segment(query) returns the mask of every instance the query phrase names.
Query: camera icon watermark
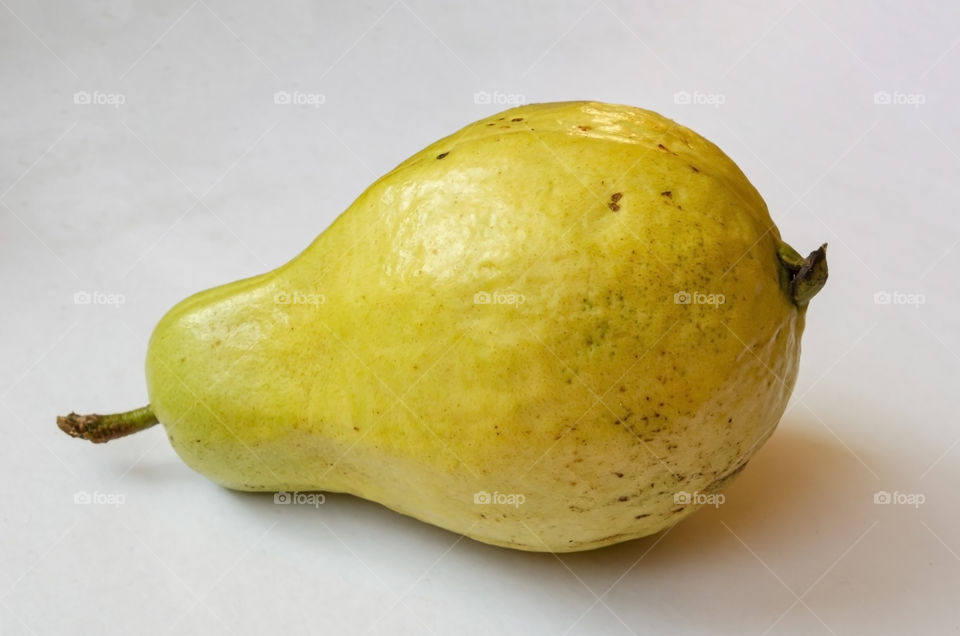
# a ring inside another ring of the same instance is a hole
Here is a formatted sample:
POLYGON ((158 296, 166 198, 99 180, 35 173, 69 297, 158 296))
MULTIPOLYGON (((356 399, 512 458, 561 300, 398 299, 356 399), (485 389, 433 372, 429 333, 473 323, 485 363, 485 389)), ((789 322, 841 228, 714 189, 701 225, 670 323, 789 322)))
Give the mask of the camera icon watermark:
POLYGON ((726 103, 726 96, 722 93, 715 93, 696 91, 691 92, 684 90, 674 93, 673 100, 676 105, 699 105, 710 106, 717 108, 726 103))
POLYGON ((284 106, 310 106, 316 109, 327 102, 325 94, 319 93, 307 93, 296 90, 292 91, 281 90, 274 93, 273 98, 274 104, 284 106))
POLYGON ((510 305, 516 307, 526 303, 526 297, 522 294, 511 292, 503 292, 495 291, 491 292, 485 291, 481 291, 474 294, 473 303, 479 305, 510 305))
POLYGON ((495 491, 492 493, 485 491, 479 491, 473 494, 473 503, 479 505, 511 505, 516 508, 525 503, 526 499, 524 494, 518 493, 502 493, 495 491))
POLYGON ((125 503, 125 496, 120 493, 105 493, 97 491, 92 492, 84 491, 76 491, 73 496, 73 502, 77 505, 106 505, 118 508, 125 503))
POLYGON ((691 492, 685 491, 679 491, 674 494, 673 500, 676 505, 711 505, 716 508, 725 503, 725 496, 721 493, 702 493, 698 491, 691 492))
POLYGON ((877 105, 900 105, 911 106, 918 109, 927 102, 925 93, 910 93, 898 91, 892 91, 880 90, 873 93, 873 102, 877 105))
POLYGON ((279 291, 274 296, 274 300, 275 304, 284 305, 310 305, 316 307, 326 303, 326 297, 322 294, 297 290, 279 291))
POLYGON ((682 290, 677 292, 673 296, 673 300, 675 304, 682 305, 688 305, 692 304, 701 305, 708 305, 716 308, 725 303, 725 296, 722 294, 707 294, 696 291, 692 292, 682 290))
POLYGON ((99 105, 111 106, 117 109, 121 106, 126 103, 126 96, 121 93, 106 93, 99 91, 83 91, 78 91, 73 94, 73 104, 85 106, 88 105, 101 106, 99 105))
POLYGON ((476 105, 518 106, 527 103, 525 95, 517 93, 503 93, 499 91, 494 91, 490 92, 483 90, 473 93, 473 100, 476 105))
POLYGON ((73 293, 73 301, 75 305, 101 305, 112 306, 118 309, 121 305, 125 304, 126 300, 125 295, 120 293, 109 293, 97 291, 90 292, 83 290, 73 293))
POLYGON ((879 290, 873 294, 873 302, 877 305, 904 305, 911 306, 918 308, 926 302, 926 298, 924 294, 920 293, 910 293, 898 291, 879 290))
POLYGON ((873 502, 877 505, 906 505, 913 506, 916 510, 925 503, 926 499, 925 495, 921 493, 902 493, 898 491, 888 492, 890 491, 878 491, 873 494, 873 502))
POLYGON ((325 494, 312 492, 307 493, 296 491, 290 492, 284 491, 274 492, 274 503, 281 505, 310 505, 316 508, 325 503, 325 494))

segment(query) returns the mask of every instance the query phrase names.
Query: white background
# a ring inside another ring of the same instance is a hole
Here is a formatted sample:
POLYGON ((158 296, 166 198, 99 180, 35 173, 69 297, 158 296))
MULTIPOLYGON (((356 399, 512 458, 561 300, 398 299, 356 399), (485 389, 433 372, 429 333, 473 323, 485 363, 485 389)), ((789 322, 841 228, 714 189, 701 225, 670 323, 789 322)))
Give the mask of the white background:
POLYGON ((0 260, 3 276, 0 479, 0 633, 285 633, 762 634, 957 633, 960 628, 960 478, 958 272, 960 9, 955 2, 762 2, 486 2, 457 8, 440 2, 262 3, 215 0, 44 2, 1 0, 0 13, 0 260), (828 240, 832 279, 810 307, 800 379, 781 427, 715 509, 704 509, 664 535, 561 558, 490 548, 347 496, 330 495, 320 508, 274 505, 271 495, 232 494, 187 469, 173 453, 160 427, 102 447, 69 439, 53 425, 57 413, 124 410, 147 402, 142 368, 146 341, 156 321, 173 303, 198 290, 273 268, 296 254, 378 176, 429 142, 500 108, 474 101, 480 90, 499 100, 595 99, 651 107, 714 140, 738 162, 765 198, 784 237, 803 253, 828 240), (920 506, 874 504, 880 490, 924 495, 920 506), (123 295, 120 305, 74 303, 76 292, 123 295), (120 506, 74 504, 77 492, 124 498, 120 506), (915 294, 916 305, 874 303, 881 291, 915 294), (323 104, 275 104, 275 91, 297 92, 323 104), (877 91, 888 91, 894 104, 874 103, 877 91), (680 90, 694 95, 689 105, 674 100, 680 90), (74 103, 81 90, 95 103, 74 103))

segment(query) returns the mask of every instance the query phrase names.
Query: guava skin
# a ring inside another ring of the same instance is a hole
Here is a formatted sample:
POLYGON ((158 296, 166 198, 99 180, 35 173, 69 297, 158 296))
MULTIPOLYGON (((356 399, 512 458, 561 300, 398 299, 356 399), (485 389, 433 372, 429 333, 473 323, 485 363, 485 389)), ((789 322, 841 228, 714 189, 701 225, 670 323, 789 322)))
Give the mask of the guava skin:
POLYGON ((151 406, 186 464, 227 488, 250 491, 326 491, 352 493, 410 516, 490 544, 526 550, 562 552, 589 549, 655 533, 679 522, 736 475, 775 429, 796 381, 806 304, 797 304, 788 286, 802 266, 782 254, 797 254, 783 243, 759 194, 729 157, 700 135, 651 111, 592 101, 526 105, 483 119, 427 147, 374 183, 300 255, 272 272, 198 293, 177 305, 159 322, 150 341, 146 367, 151 406))

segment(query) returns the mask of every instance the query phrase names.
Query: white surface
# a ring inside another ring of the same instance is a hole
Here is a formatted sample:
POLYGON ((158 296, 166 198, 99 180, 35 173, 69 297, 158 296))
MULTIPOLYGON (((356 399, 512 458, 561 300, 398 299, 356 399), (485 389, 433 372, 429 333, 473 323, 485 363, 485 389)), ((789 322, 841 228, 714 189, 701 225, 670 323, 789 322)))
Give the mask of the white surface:
POLYGON ((369 3, 231 3, 220 1, 41 3, 5 0, 0 5, 0 259, 3 275, 0 482, 0 633, 365 633, 682 634, 958 633, 960 562, 958 383, 960 369, 956 272, 960 263, 960 125, 957 118, 960 12, 956 3, 778 2, 667 3, 663 2, 477 3, 471 10, 412 0, 369 3), (184 467, 159 428, 101 447, 66 438, 53 424, 58 412, 122 410, 146 402, 142 368, 146 340, 161 314, 194 291, 273 268, 301 250, 374 178, 429 142, 499 108, 473 101, 479 90, 537 101, 588 98, 652 107, 717 142, 739 163, 766 199, 784 237, 803 252, 829 240, 831 281, 811 306, 797 391, 778 432, 728 492, 725 506, 700 512, 665 535, 564 558, 507 551, 478 544, 349 497, 331 495, 321 508, 273 505, 272 498, 226 492, 184 467), (875 305, 875 291, 924 294, 921 306, 875 305), (923 494, 922 506, 873 504, 879 490, 923 494), (274 104, 280 90, 325 96, 320 107, 274 104), (122 306, 73 303, 80 291, 124 295, 122 306), (73 504, 78 491, 123 496, 120 506, 73 504), (74 104, 75 92, 123 95, 123 105, 74 104), (722 106, 674 103, 677 91, 722 96, 722 106), (874 103, 876 91, 923 96, 922 105, 874 103))

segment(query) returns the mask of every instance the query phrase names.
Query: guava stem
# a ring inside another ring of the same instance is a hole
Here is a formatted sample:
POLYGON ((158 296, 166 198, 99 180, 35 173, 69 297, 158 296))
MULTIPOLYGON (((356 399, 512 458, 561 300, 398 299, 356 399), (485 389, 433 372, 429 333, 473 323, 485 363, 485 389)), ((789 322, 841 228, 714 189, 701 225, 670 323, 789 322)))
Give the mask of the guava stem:
POLYGON ((82 415, 72 412, 68 415, 57 417, 57 426, 70 436, 86 439, 94 443, 103 443, 144 430, 158 423, 157 418, 148 404, 147 406, 126 412, 107 415, 92 414, 82 415))
POLYGON ((778 248, 778 256, 785 274, 783 281, 787 292, 798 307, 804 307, 824 286, 828 277, 828 269, 826 257, 827 244, 824 244, 804 258, 787 244, 783 243, 778 248))

